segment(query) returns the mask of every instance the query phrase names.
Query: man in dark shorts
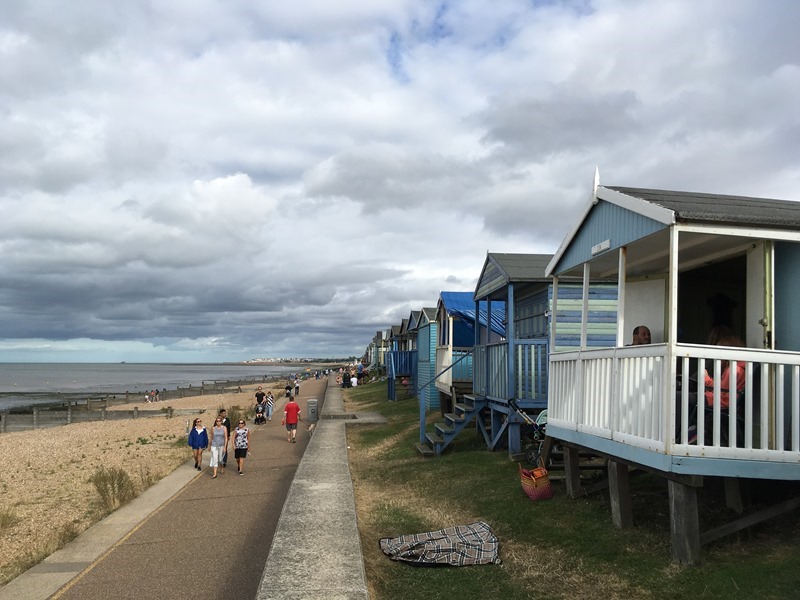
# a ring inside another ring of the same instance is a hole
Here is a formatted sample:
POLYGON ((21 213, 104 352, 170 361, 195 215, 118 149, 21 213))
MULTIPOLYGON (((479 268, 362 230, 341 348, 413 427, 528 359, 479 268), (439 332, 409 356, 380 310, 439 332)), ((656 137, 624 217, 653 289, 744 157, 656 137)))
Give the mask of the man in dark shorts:
POLYGON ((297 426, 300 416, 300 406, 295 402, 294 397, 290 396, 284 410, 284 418, 282 422, 286 427, 287 431, 287 441, 291 443, 296 443, 296 436, 297 426))
MULTIPOLYGON (((229 418, 228 418, 226 409, 222 408, 219 412, 219 415, 222 420, 222 424, 225 426, 228 432, 228 439, 230 440, 231 423, 229 418)), ((221 467, 224 470, 226 466, 228 456, 227 445, 223 452, 221 467)))
POLYGON ((259 425, 265 423, 266 421, 265 415, 267 406, 266 408, 265 400, 266 394, 262 391, 262 387, 259 386, 255 395, 257 401, 255 419, 255 424, 259 425))

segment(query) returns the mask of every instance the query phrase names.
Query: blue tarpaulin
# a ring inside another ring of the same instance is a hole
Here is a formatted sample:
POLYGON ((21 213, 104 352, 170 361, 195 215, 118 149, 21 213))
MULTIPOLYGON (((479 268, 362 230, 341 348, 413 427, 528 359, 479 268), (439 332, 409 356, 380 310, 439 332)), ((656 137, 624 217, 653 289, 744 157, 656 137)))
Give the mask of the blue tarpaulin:
MULTIPOLYGON (((454 327, 454 334, 453 347, 472 347, 474 343, 475 304, 473 292, 441 292, 440 297, 447 313, 461 319, 454 327)), ((505 337, 505 322, 506 305, 503 301, 493 301, 491 315, 491 330, 501 336, 505 337)), ((487 320, 487 301, 480 301, 478 310, 479 314, 479 324, 485 328, 487 320)))

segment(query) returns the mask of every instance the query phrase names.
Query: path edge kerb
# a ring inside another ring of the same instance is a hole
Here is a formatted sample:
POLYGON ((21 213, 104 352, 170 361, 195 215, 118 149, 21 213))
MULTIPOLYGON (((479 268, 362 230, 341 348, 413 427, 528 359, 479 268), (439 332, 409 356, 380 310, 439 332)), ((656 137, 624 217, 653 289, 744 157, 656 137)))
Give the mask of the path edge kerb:
POLYGON ((257 600, 284 600, 304 598, 328 598, 369 599, 362 549, 358 530, 354 491, 347 452, 346 419, 332 419, 325 416, 345 413, 341 389, 329 377, 321 413, 308 446, 299 465, 280 515, 258 591, 257 600))

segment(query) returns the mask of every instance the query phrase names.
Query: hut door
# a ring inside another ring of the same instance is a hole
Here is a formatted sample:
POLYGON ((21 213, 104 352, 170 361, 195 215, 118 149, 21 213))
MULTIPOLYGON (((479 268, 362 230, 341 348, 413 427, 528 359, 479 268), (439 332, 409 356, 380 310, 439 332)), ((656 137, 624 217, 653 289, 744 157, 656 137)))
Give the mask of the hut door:
POLYGON ((800 351, 800 321, 797 317, 798 313, 797 303, 800 296, 800 244, 789 242, 776 242, 774 250, 774 304, 775 308, 774 325, 771 329, 774 333, 774 348, 778 350, 800 351))

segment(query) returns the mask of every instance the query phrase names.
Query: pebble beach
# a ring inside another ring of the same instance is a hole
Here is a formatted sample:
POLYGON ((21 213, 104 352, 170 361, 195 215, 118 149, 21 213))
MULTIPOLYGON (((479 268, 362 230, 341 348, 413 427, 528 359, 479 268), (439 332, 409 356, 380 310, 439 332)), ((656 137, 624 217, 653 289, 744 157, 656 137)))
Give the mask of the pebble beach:
MULTIPOLYGON (((156 406, 171 407, 178 413, 170 419, 165 416, 80 423, 51 428, 0 434, 0 455, 3 459, 0 474, 0 586, 54 551, 107 514, 99 494, 91 481, 92 475, 100 468, 119 468, 127 473, 139 493, 191 458, 191 453, 185 442, 187 420, 201 415, 206 427, 210 427, 219 408, 251 410, 255 403, 254 394, 257 385, 253 384, 237 392, 196 396, 160 402, 156 406)), ((283 396, 282 384, 276 383, 262 386, 272 390, 277 400, 283 396)), ((108 410, 127 410, 138 404, 114 406, 108 410)))

